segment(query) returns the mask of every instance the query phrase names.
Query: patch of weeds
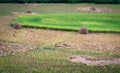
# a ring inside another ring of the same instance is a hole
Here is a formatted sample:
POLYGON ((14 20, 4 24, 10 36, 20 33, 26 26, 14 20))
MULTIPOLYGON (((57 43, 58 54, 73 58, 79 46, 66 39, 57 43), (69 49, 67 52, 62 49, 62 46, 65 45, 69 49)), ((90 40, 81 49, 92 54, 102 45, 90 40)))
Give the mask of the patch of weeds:
POLYGON ((51 49, 50 46, 46 46, 42 49, 49 50, 51 49))
POLYGON ((109 54, 101 52, 96 51, 92 51, 82 50, 70 49, 62 48, 58 48, 51 46, 47 46, 43 48, 46 50, 59 51, 66 53, 76 54, 80 54, 93 55, 102 55, 112 57, 120 57, 120 54, 113 54, 109 53, 109 54))
POLYGON ((106 54, 106 55, 114 57, 120 57, 120 54, 106 54))

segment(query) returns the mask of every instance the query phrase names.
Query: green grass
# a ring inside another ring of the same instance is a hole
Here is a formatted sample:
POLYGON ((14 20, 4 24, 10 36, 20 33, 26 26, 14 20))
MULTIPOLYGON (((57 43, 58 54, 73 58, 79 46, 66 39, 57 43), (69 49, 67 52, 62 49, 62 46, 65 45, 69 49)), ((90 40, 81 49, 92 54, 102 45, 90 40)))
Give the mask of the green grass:
MULTIPOLYGON (((76 52, 78 53, 75 53, 75 50, 71 51, 68 50, 70 49, 61 49, 49 47, 50 48, 40 48, 35 50, 24 52, 26 53, 21 53, 17 54, 4 57, 0 57, 0 73, 120 73, 120 65, 113 65, 113 64, 102 67, 100 66, 88 66, 81 63, 73 63, 67 60, 70 56, 78 54, 76 55, 79 55, 83 53, 81 52, 77 52, 77 49, 76 52)), ((94 55, 98 55, 100 54, 95 54, 93 53, 94 55)), ((90 56, 92 53, 89 53, 90 56)))
POLYGON ((12 22, 12 24, 16 23, 20 23, 22 26, 27 27, 45 28, 53 29, 68 30, 79 31, 79 30, 81 26, 85 26, 87 27, 89 31, 96 32, 120 32, 120 14, 108 14, 102 13, 104 14, 95 13, 93 14, 51 14, 35 15, 30 15, 22 16, 18 17, 15 21, 12 22))
POLYGON ((97 55, 103 56, 114 57, 120 57, 120 54, 106 53, 97 51, 93 51, 83 50, 72 49, 60 48, 55 47, 51 46, 46 46, 42 48, 46 50, 57 51, 61 51, 65 53, 78 54, 91 55, 96 56, 94 55, 98 56, 97 55))

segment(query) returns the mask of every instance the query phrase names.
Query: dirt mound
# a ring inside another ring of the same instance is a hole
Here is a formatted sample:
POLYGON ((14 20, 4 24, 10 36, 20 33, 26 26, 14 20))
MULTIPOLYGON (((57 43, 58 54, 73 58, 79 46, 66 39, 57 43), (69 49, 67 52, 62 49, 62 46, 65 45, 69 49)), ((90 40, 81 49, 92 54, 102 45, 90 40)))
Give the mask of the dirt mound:
POLYGON ((120 64, 120 58, 111 59, 107 60, 101 60, 103 59, 99 60, 95 59, 97 60, 91 60, 94 58, 90 56, 86 57, 88 56, 73 56, 69 58, 69 61, 79 63, 81 63, 92 66, 103 66, 111 64, 120 64))
POLYGON ((110 12, 113 11, 109 8, 103 7, 104 8, 96 7, 77 7, 78 10, 86 11, 90 11, 101 12, 110 12))
POLYGON ((28 50, 36 49, 36 46, 27 45, 18 43, 13 43, 1 42, 0 40, 0 57, 3 56, 14 54, 20 52, 24 52, 28 50))

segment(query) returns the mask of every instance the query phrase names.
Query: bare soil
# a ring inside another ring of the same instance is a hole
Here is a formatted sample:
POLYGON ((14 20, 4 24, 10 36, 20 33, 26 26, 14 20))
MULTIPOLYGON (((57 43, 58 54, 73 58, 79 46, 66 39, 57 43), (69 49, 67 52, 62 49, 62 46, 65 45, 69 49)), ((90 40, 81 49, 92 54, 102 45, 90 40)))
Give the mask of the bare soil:
POLYGON ((60 39, 58 38, 63 38, 67 36, 69 33, 70 35, 70 33, 59 31, 45 30, 39 29, 35 29, 23 28, 19 30, 13 29, 14 28, 10 28, 8 29, 4 29, 0 31, 0 40, 5 40, 15 42, 19 42, 29 44, 40 46, 45 46, 49 44, 51 44, 58 40, 60 39))
POLYGON ((32 12, 28 12, 26 11, 24 12, 11 12, 11 15, 33 15, 37 14, 37 13, 30 11, 32 12))
POLYGON ((68 60, 72 62, 81 63, 92 66, 103 66, 111 64, 120 64, 120 58, 109 59, 107 60, 104 59, 103 61, 103 59, 99 60, 101 59, 97 60, 96 58, 96 60, 91 56, 79 56, 75 55, 77 56, 71 56, 68 60), (94 60, 93 61, 93 59, 94 59, 94 60))
POLYGON ((112 12, 112 9, 106 7, 100 8, 102 7, 93 7, 87 6, 89 7, 77 7, 78 10, 85 11, 89 11, 102 12, 112 12), (94 10, 93 11, 93 9, 94 9, 94 10))
POLYGON ((17 15, 13 15, 15 16, 0 16, 0 29, 4 28, 8 28, 9 24, 15 19, 19 16, 17 15))
POLYGON ((36 49, 38 47, 34 46, 28 45, 17 43, 12 43, 4 42, 0 41, 0 58, 2 56, 11 55, 12 53, 12 55, 19 52, 20 54, 20 52, 24 52, 28 50, 36 49))
POLYGON ((72 49, 86 50, 91 51, 98 51, 107 53, 120 54, 120 34, 110 33, 91 33, 89 34, 85 34, 87 35, 82 34, 78 34, 78 35, 69 39, 59 43, 54 46, 59 47, 60 47, 72 49))

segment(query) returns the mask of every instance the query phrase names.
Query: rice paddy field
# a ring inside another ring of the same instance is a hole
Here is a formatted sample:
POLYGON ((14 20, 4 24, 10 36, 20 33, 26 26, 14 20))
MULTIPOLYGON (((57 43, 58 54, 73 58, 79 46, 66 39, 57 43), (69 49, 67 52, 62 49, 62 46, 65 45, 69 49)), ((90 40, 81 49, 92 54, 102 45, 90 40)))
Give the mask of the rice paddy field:
POLYGON ((120 28, 119 30, 120 24, 120 14, 100 14, 95 13, 93 14, 51 14, 37 15, 21 16, 16 19, 12 24, 19 23, 23 26, 30 27, 45 28, 55 29, 68 30, 79 31, 80 27, 85 26, 87 28, 88 28, 89 31, 96 32, 120 32, 120 28))
POLYGON ((9 4, 0 4, 0 73, 120 73, 120 33, 120 5, 118 4, 90 4, 86 3, 74 4, 40 4, 32 3, 34 4, 11 4, 7 3, 9 4), (85 26, 90 32, 87 34, 81 34, 78 32, 81 26, 85 26), (14 28, 10 26, 16 24, 14 23, 18 23, 23 27, 20 29, 12 29, 14 28), (29 10, 37 14, 34 15, 32 14, 21 14, 24 13, 29 10), (90 8, 94 6, 96 10, 91 10, 90 8), (108 33, 103 33, 106 32, 108 33))

